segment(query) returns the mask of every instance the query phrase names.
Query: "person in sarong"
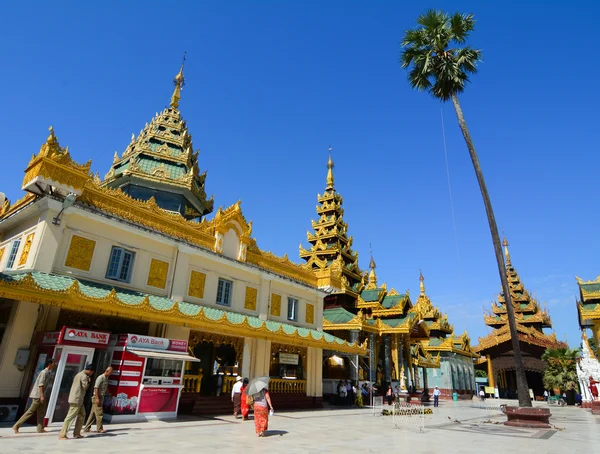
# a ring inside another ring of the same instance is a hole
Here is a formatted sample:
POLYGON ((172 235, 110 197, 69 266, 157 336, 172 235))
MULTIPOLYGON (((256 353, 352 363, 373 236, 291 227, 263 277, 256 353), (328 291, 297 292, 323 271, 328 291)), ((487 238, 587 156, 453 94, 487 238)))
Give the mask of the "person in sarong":
POLYGON ((231 399, 233 403, 233 411, 234 417, 236 420, 239 413, 241 409, 242 385, 242 377, 237 375, 236 381, 232 388, 231 395, 231 399))
POLYGON ((243 381, 241 391, 241 409, 242 419, 244 420, 248 420, 249 410, 250 412, 250 406, 245 391, 247 387, 249 382, 248 378, 244 378, 243 381))
POLYGON ((269 394, 267 389, 263 389, 258 393, 253 395, 253 401, 255 428, 256 432, 259 437, 263 437, 268 428, 269 410, 272 412, 274 411, 269 394))

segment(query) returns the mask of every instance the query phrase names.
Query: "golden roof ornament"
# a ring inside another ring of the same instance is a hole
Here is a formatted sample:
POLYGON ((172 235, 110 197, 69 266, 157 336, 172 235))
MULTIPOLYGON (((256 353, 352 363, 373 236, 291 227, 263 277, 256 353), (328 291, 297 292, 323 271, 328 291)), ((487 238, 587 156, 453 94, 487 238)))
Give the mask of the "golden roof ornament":
POLYGON ((504 236, 503 243, 506 259, 506 263, 507 265, 511 265, 510 255, 509 252, 508 248, 509 244, 506 238, 504 236))
POLYGON ((372 249, 370 247, 370 252, 371 256, 369 265, 370 269, 368 277, 368 288, 377 288, 377 278, 375 270, 376 266, 372 253, 372 249))
POLYGON ((421 270, 419 270, 420 272, 420 279, 419 277, 420 283, 420 291, 422 295, 425 295, 424 278, 422 274, 421 270))
POLYGON ((174 81, 175 88, 171 100, 170 107, 174 109, 178 109, 181 96, 181 90, 185 84, 185 79, 183 74, 184 66, 186 58, 186 53, 184 53, 183 61, 179 73, 175 76, 174 81))
POLYGON ((327 184, 326 189, 334 189, 334 179, 333 172, 334 164, 331 155, 332 148, 330 145, 328 149, 329 153, 329 157, 327 165, 328 169, 327 178, 327 184))

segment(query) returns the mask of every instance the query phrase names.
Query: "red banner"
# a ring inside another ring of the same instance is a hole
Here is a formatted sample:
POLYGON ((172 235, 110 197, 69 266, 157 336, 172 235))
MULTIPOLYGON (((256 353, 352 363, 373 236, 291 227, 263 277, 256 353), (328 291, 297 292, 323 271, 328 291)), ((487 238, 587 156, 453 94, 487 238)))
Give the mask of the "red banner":
POLYGON ((139 408, 138 413, 151 413, 174 412, 177 410, 177 406, 179 391, 178 387, 169 388, 155 387, 151 387, 145 386, 142 390, 140 398, 139 408))

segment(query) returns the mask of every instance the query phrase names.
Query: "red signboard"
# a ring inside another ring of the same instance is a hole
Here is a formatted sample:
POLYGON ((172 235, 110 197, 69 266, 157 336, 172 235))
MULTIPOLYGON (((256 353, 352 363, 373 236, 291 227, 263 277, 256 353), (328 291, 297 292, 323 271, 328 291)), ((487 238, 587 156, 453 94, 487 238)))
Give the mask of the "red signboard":
POLYGON ((142 390, 140 398, 139 408, 138 413, 151 413, 174 412, 177 410, 177 405, 179 394, 179 388, 177 387, 169 388, 145 386, 142 390))
POLYGON ((56 332, 47 332, 43 334, 42 340, 42 344, 49 345, 56 345, 60 336, 60 332, 58 331, 54 331, 56 332))
POLYGON ((135 415, 138 404, 138 395, 143 372, 144 359, 137 356, 131 352, 120 350, 115 350, 112 359, 113 374, 109 377, 107 398, 105 398, 104 406, 106 412, 115 415, 135 415))
POLYGON ((108 345, 110 337, 110 333, 106 332, 95 331, 77 328, 73 328, 64 326, 60 332, 57 344, 82 344, 98 346, 104 346, 108 345))

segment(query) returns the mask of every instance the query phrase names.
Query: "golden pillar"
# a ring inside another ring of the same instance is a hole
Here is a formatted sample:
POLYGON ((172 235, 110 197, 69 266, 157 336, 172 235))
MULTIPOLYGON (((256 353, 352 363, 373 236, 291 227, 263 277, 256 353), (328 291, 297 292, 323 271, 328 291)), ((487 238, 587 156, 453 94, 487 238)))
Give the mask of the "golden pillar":
POLYGON ((594 320, 594 326, 593 331, 595 343, 597 351, 597 357, 600 358, 600 347, 599 349, 600 341, 600 320, 594 320))
POLYGON ((400 374, 398 348, 399 338, 399 334, 391 334, 391 357, 393 364, 393 369, 395 373, 395 379, 400 381, 400 374))
POLYGON ((488 386, 493 387, 495 387, 495 380, 493 370, 492 363, 490 355, 486 355, 487 361, 487 366, 488 382, 488 386))

